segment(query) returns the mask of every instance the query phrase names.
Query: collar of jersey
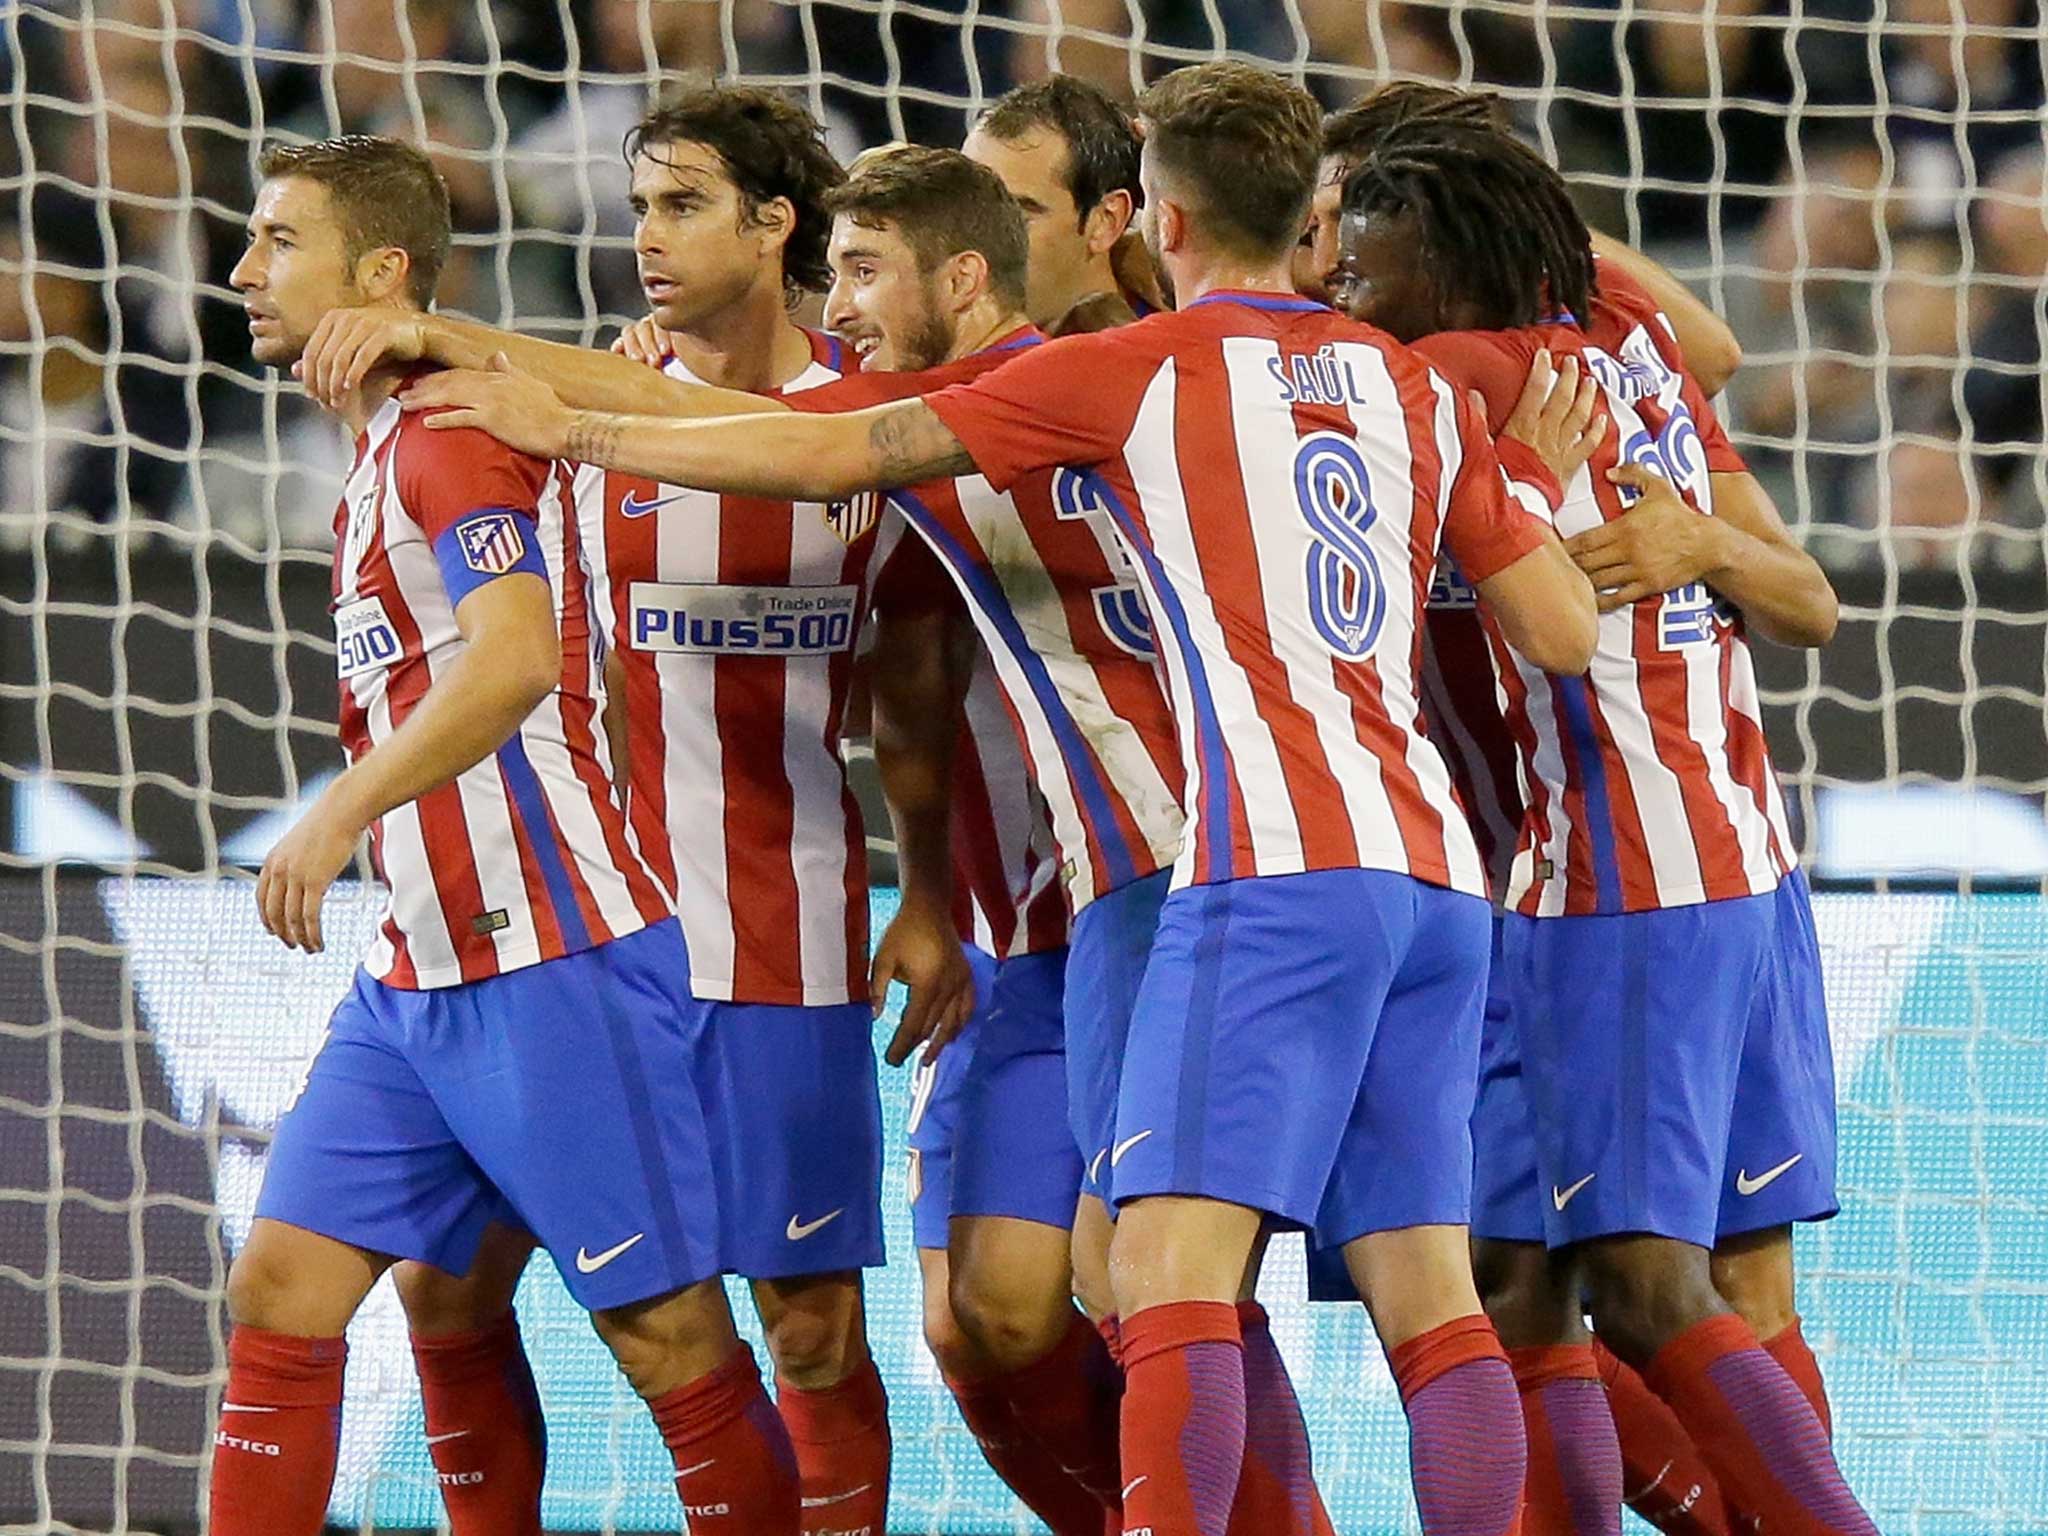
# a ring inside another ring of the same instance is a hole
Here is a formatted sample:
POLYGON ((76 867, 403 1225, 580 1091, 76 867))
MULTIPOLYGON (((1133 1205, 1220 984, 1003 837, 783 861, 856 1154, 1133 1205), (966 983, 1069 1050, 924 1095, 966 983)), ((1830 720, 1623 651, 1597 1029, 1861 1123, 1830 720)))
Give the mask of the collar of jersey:
POLYGON ((981 349, 974 355, 1020 349, 1041 344, 1045 339, 1035 326, 1027 323, 981 349))
POLYGON ((1267 311, 1308 312, 1329 310, 1329 306, 1317 300, 1270 291, 1215 289, 1185 307, 1192 308, 1215 303, 1233 303, 1267 311))

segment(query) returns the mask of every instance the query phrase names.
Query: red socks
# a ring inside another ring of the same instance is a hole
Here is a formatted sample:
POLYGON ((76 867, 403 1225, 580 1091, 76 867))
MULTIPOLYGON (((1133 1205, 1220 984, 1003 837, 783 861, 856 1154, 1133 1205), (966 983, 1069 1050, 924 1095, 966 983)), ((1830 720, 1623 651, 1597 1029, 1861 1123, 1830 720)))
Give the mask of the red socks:
POLYGON ((1526 1450, 1514 1377, 1493 1327, 1483 1315, 1475 1314, 1443 1324, 1389 1350, 1388 1360, 1407 1411, 1411 1432, 1411 1470, 1420 1521, 1425 1536, 1513 1536, 1520 1529, 1519 1512, 1526 1467, 1526 1450))
POLYGON ((1719 1314, 1695 1324, 1665 1344, 1642 1374, 1648 1387, 1668 1402, 1699 1448, 1730 1503, 1758 1517, 1773 1536, 1875 1536, 1875 1527, 1843 1482, 1821 1424, 1798 1386, 1760 1346, 1746 1323, 1733 1314, 1719 1314))
POLYGON ((1824 1383, 1818 1363, 1803 1336, 1800 1321, 1796 1316, 1790 1325, 1763 1343, 1763 1347, 1801 1390, 1820 1421, 1825 1432, 1832 1436, 1832 1415, 1824 1383))
POLYGON ((1673 1536, 1731 1536, 1731 1524, 1719 1487, 1696 1446, 1667 1404, 1652 1393, 1633 1369, 1614 1356, 1596 1336, 1592 1349, 1607 1394, 1622 1458, 1624 1500, 1645 1522, 1673 1536))
POLYGON ((1229 1523, 1229 1536, 1329 1536, 1332 1528, 1313 1481, 1309 1441, 1296 1393, 1271 1333, 1267 1313, 1257 1301, 1242 1301, 1237 1306, 1243 1348, 1246 1403, 1246 1455, 1229 1523))
POLYGON ((1520 1397, 1528 1453, 1523 1509, 1524 1536, 1619 1536, 1623 1464, 1606 1396, 1590 1344, 1512 1349, 1508 1357, 1520 1397))
POLYGON ((1244 1357, 1237 1308, 1229 1302, 1195 1302, 1163 1304, 1120 1320, 1121 1355, 1127 1382, 1121 1411, 1124 1529, 1149 1530, 1152 1536, 1224 1536, 1245 1455, 1246 1412, 1244 1357))
POLYGON ((539 1536, 547 1439, 536 1389, 515 1316, 509 1312, 497 1322, 473 1332, 435 1338, 413 1337, 412 1347, 422 1391, 427 1442, 454 1536, 539 1536))
POLYGON ((218 1421, 210 1493, 210 1530, 214 1536, 318 1536, 323 1528, 337 1462, 346 1344, 343 1338, 300 1338, 237 1324, 228 1343, 229 1372, 218 1421))
POLYGON ((785 1425, 764 1391, 752 1351, 742 1344, 720 1368, 647 1404, 676 1464, 678 1488, 692 1536, 800 1536, 800 1492, 795 1459, 785 1425))
POLYGON ((1000 1379, 1019 1426, 1048 1453, 1055 1464, 1105 1508, 1120 1508, 1119 1416, 1124 1381, 1098 1331, 1076 1312, 1063 1339, 1044 1357, 1000 1379))
POLYGON ((969 1381, 948 1377, 947 1385, 990 1467, 1055 1536, 1103 1536, 1108 1509, 1073 1477, 1019 1420, 1000 1377, 981 1381, 969 1381))
POLYGON ((885 1536, 892 1447, 886 1390, 870 1357, 847 1378, 830 1389, 804 1390, 777 1378, 777 1408, 787 1428, 800 1476, 803 1536, 885 1536))

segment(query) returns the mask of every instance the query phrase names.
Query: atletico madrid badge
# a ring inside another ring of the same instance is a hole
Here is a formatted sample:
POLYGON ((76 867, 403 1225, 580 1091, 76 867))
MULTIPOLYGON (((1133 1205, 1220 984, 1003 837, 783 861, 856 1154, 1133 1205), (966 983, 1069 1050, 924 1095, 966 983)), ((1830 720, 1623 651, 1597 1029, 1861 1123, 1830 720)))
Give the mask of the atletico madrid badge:
POLYGON ((514 518, 507 513, 492 513, 471 518, 461 525, 459 531, 461 548, 465 562, 473 570, 486 575, 502 574, 514 568, 525 553, 524 543, 514 518))

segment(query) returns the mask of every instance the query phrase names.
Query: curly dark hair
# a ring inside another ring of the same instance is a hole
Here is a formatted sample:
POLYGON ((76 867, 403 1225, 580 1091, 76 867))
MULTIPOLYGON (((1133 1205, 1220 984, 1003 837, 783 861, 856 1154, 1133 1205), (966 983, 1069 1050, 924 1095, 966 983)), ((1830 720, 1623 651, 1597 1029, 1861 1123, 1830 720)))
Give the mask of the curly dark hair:
POLYGON ((824 207, 826 194, 845 181, 845 173, 824 143, 823 130, 804 108, 775 91, 749 86, 707 86, 688 89, 659 102, 627 135, 621 148, 629 165, 642 154, 658 158, 661 148, 678 143, 700 144, 716 154, 739 193, 744 217, 752 218, 763 203, 786 198, 795 210, 795 225, 783 252, 784 280, 790 291, 823 292, 832 280, 826 257, 831 220, 824 207))
POLYGON ((1344 183, 1342 208, 1346 216, 1412 214, 1420 237, 1420 254, 1443 297, 1470 300, 1479 308, 1478 328, 1503 329, 1533 324, 1559 308, 1583 318, 1597 289, 1589 233, 1560 173, 1530 147, 1485 121, 1415 118, 1388 128, 1344 183))
POLYGON ((1408 122, 1455 122, 1506 129, 1505 105, 1499 94, 1488 91, 1464 91, 1430 82, 1411 81, 1387 83, 1351 106, 1330 114, 1324 121, 1322 153, 1355 168, 1390 129, 1408 122))
POLYGON ((1142 202, 1139 177, 1140 142, 1129 114, 1103 88, 1074 76, 1056 74, 1019 86, 997 99, 976 123, 978 129, 1007 144, 1045 129, 1057 134, 1067 148, 1065 181, 1082 223, 1106 195, 1119 190, 1129 192, 1134 208, 1142 202))
POLYGON ((1149 153, 1199 200, 1211 238, 1237 252, 1262 258, 1280 255, 1295 244, 1307 215, 1320 154, 1320 110, 1313 96, 1267 69, 1227 60, 1187 66, 1169 73, 1147 89, 1137 104, 1149 153))

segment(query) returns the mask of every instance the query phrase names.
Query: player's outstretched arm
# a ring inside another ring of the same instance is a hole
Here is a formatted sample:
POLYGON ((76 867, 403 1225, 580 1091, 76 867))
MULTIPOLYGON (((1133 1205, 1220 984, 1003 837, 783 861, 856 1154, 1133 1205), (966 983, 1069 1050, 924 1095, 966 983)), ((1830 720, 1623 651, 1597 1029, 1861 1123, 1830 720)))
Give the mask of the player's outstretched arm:
POLYGON ((545 378, 558 397, 574 407, 680 416, 727 416, 788 408, 755 395, 680 382, 619 353, 545 340, 454 317, 386 307, 365 307, 331 310, 318 325, 294 371, 311 397, 332 409, 355 392, 374 367, 425 360, 455 369, 484 370, 501 354, 516 368, 545 378))
POLYGON ((1700 516, 1666 480, 1631 463, 1610 470, 1608 478, 1641 493, 1625 515, 1573 537, 1566 547, 1599 591, 1600 611, 1609 611, 1692 582, 1703 582, 1741 609, 1756 632, 1783 645, 1815 648, 1831 641, 1839 618, 1836 594, 1818 563, 1792 539, 1767 491, 1748 472, 1711 474, 1714 516, 1700 516))
POLYGON ((1729 325, 1662 265, 1623 242, 1596 231, 1591 235, 1594 252, 1603 260, 1624 269, 1651 296, 1672 324, 1686 368, 1707 396, 1717 395, 1742 364, 1742 349, 1729 325))
POLYGON ((340 776, 270 853, 257 882, 257 904, 265 928, 291 946, 315 953, 323 947, 319 912, 327 889, 349 861, 364 831, 377 817, 447 783, 500 747, 560 681, 562 661, 550 586, 544 577, 517 570, 473 589, 455 608, 455 619, 467 646, 451 665, 442 670, 402 724, 340 776))
POLYGON ((580 462, 701 490, 795 500, 837 500, 866 490, 892 488, 973 470, 973 463, 955 435, 923 401, 909 400, 851 413, 797 413, 747 395, 738 398, 771 410, 750 417, 688 420, 570 408, 547 384, 499 356, 487 371, 450 372, 424 379, 398 397, 408 409, 436 409, 425 424, 436 431, 474 427, 525 453, 580 462))

